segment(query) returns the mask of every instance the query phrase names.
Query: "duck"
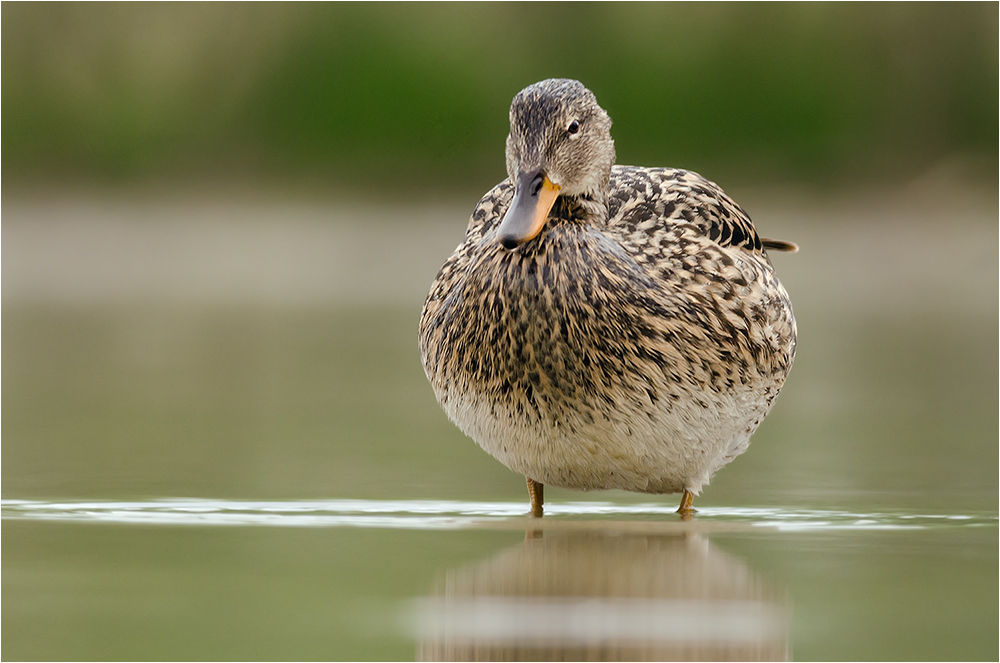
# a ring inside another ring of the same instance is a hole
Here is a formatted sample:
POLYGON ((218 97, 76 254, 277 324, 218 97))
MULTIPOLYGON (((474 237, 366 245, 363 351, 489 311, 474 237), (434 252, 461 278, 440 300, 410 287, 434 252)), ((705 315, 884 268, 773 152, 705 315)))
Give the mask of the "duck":
POLYGON ((485 451, 527 480, 531 517, 543 516, 544 485, 588 491, 613 489, 652 494, 681 494, 678 513, 689 520, 694 499, 717 471, 743 453, 787 379, 795 355, 797 330, 790 298, 774 270, 768 251, 796 251, 794 243, 761 238, 747 213, 716 184, 689 170, 617 165, 610 118, 591 91, 574 79, 547 79, 524 88, 512 99, 505 153, 507 178, 485 194, 472 212, 464 238, 437 273, 423 307, 418 331, 421 365, 446 416, 485 451))

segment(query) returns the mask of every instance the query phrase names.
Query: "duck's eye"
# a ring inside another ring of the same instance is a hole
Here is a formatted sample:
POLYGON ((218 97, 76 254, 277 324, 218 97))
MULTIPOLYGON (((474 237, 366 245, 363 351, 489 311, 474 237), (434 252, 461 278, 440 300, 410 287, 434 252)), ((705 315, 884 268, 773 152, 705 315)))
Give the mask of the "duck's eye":
POLYGON ((567 126, 567 133, 571 135, 577 134, 580 128, 580 123, 578 120, 574 120, 567 126))

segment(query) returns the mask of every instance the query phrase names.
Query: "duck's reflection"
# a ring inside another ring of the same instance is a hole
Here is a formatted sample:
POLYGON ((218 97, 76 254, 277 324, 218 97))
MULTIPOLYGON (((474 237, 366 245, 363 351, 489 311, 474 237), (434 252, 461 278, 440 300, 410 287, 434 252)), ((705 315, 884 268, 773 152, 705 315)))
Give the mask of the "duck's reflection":
POLYGON ((644 535, 597 532, 541 532, 477 565, 448 570, 435 595, 419 602, 420 641, 417 658, 425 660, 782 660, 788 659, 788 604, 783 593, 761 581, 742 561, 718 550, 702 535, 644 535))

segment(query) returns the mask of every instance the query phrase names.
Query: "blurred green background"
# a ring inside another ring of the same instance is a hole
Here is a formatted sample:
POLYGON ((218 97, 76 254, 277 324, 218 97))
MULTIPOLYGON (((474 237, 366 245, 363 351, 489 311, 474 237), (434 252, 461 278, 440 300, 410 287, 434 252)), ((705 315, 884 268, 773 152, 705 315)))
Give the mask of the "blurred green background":
POLYGON ((576 77, 590 87, 612 116, 620 163, 683 166, 731 183, 825 185, 905 182, 944 162, 988 181, 997 176, 998 8, 996 3, 419 4, 7 3, 2 13, 2 102, 4 191, 41 183, 126 185, 200 181, 268 182, 283 187, 347 188, 387 195, 488 187, 503 176, 502 150, 510 98, 527 84, 548 77, 576 77))

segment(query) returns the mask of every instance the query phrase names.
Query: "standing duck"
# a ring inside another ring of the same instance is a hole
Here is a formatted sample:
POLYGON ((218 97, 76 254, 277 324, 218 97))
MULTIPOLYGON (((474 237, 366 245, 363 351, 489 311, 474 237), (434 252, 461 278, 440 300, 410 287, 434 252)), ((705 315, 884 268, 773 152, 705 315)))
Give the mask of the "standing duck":
POLYGON ((488 192, 473 211, 464 240, 441 267, 426 299, 418 330, 423 367, 441 407, 463 431, 505 466, 526 476, 533 517, 542 516, 543 484, 583 490, 616 489, 655 494, 682 493, 679 514, 692 514, 692 501, 717 470, 748 449, 750 437, 770 409, 789 372, 795 352, 796 326, 789 297, 775 274, 766 250, 796 250, 793 244, 760 238, 747 214, 715 184, 688 170, 616 166, 610 119, 587 88, 575 80, 549 79, 524 88, 512 101, 506 151, 507 179, 488 192))

